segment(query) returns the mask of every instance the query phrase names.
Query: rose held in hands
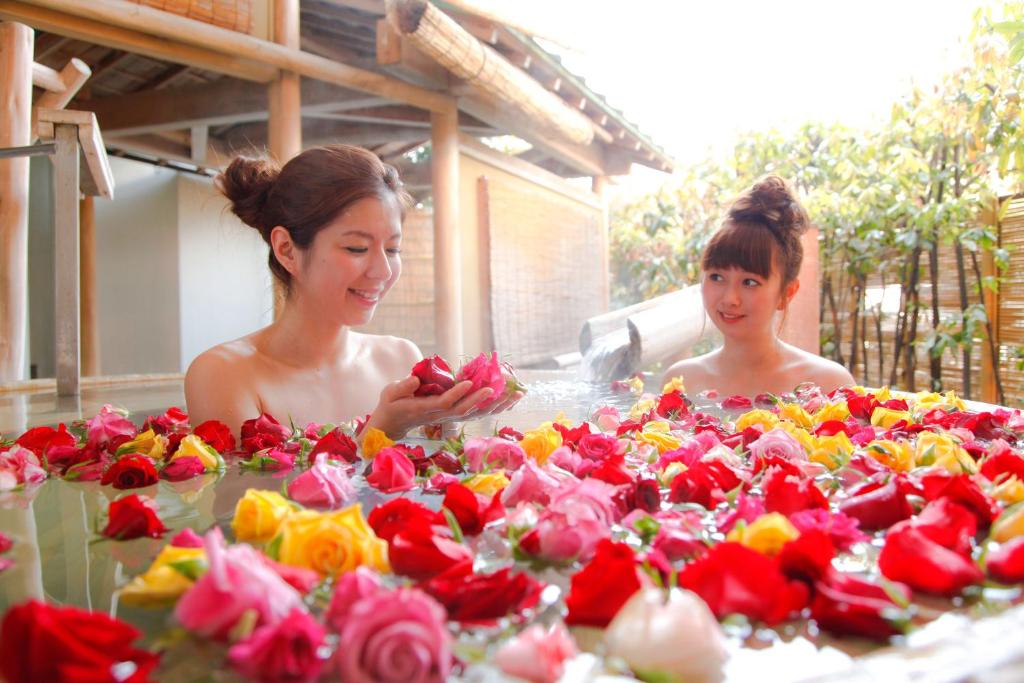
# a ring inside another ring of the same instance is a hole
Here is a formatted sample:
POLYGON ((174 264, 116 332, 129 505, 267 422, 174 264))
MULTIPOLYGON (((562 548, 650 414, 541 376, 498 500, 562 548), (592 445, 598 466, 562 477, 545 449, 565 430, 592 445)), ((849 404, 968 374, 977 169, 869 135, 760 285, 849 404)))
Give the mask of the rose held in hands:
POLYGON ((425 358, 417 363, 410 373, 421 381, 414 395, 419 397, 439 395, 454 387, 456 382, 451 369, 447 362, 440 356, 436 355, 430 358, 425 358))

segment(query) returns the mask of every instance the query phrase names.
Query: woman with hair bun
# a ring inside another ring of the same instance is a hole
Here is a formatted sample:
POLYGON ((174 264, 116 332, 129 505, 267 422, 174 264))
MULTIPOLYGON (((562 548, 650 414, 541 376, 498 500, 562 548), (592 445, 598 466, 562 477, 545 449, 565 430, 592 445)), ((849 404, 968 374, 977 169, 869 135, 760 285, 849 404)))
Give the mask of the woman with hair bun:
POLYGON ((665 374, 666 380, 683 375, 688 392, 715 390, 722 395, 741 395, 751 397, 764 392, 779 394, 792 391, 801 382, 813 382, 827 392, 854 383, 852 375, 841 365, 783 342, 778 336, 778 313, 784 318, 789 303, 800 287, 798 276, 803 257, 800 237, 810 225, 808 215, 787 183, 780 176, 770 175, 761 179, 734 201, 720 227, 706 247, 702 257, 702 299, 708 315, 724 337, 724 345, 710 353, 675 363, 665 374))
MULTIPOLYGON (((259 231, 269 247, 269 267, 286 294, 280 314, 272 324, 240 339, 223 343, 197 356, 185 378, 186 401, 193 425, 217 418, 237 432, 242 422, 263 413, 298 423, 335 423, 371 413, 368 424, 396 438, 417 426, 475 416, 475 407, 492 394, 491 388, 470 393, 472 382, 462 382, 438 396, 414 397, 419 381, 409 371, 422 356, 415 344, 402 338, 357 333, 350 328, 369 322, 377 306, 401 274, 402 221, 410 200, 395 170, 368 151, 345 144, 310 148, 281 166, 266 159, 235 158, 215 182, 241 221, 259 231)), ((486 410, 492 413, 509 407, 514 397, 486 410)))

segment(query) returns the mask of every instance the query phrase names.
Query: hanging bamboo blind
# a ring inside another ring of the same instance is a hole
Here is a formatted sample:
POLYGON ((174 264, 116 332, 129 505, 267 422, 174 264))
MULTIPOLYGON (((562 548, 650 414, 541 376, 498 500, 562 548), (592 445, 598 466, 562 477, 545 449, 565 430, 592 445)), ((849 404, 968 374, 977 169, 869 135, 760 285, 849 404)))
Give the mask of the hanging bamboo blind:
POLYGON ((162 10, 221 27, 244 33, 252 33, 252 0, 129 0, 134 3, 162 10))
POLYGON ((1024 346, 1024 197, 1012 198, 1000 223, 1000 245, 1010 251, 1010 264, 1005 274, 999 297, 999 319, 1000 363, 1008 404, 1016 406, 1024 405, 1024 372, 1017 370, 1014 355, 1015 347, 1024 346))

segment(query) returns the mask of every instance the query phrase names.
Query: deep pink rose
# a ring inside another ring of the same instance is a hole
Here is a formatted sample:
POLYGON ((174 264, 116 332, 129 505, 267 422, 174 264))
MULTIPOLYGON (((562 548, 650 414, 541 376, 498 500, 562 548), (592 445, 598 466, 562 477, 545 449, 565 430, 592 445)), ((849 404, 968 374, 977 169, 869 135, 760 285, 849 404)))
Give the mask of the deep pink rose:
POLYGON ((734 411, 745 410, 750 410, 753 405, 752 401, 747 397, 740 395, 734 395, 726 398, 721 402, 721 408, 724 410, 734 411))
POLYGON ((325 642, 326 631, 316 620, 303 609, 293 609, 278 623, 261 625, 245 640, 234 645, 228 650, 228 661, 231 667, 250 680, 257 680, 263 683, 306 683, 316 680, 326 661, 321 658, 320 651, 325 642))
POLYGON ((323 453, 332 459, 341 459, 351 463, 357 463, 360 459, 355 441, 338 427, 320 438, 308 456, 311 462, 315 460, 316 456, 323 453))
POLYGON ((190 479, 205 473, 206 469, 205 464, 197 456, 184 456, 176 459, 167 464, 161 471, 161 476, 166 479, 173 482, 182 481, 190 479))
POLYGON ((257 617, 257 625, 274 625, 283 619, 294 609, 305 609, 299 593, 261 560, 260 553, 247 543, 225 547, 223 536, 219 528, 215 526, 205 535, 204 544, 209 568, 178 601, 174 615, 184 627, 202 636, 223 640, 247 610, 253 610, 257 617))
POLYGON ((486 353, 482 353, 461 367, 456 378, 457 383, 468 380, 472 382, 470 394, 481 389, 488 388, 492 389, 493 394, 479 403, 478 408, 485 408, 495 403, 504 396, 506 387, 506 378, 496 352, 492 352, 489 358, 486 353))
POLYGON ((373 460, 371 472, 366 478, 368 483, 385 493, 392 493, 409 490, 415 487, 415 467, 413 463, 402 451, 392 447, 388 447, 380 450, 373 460))
POLYGON ((313 466, 290 482, 287 489, 290 498, 304 506, 325 509, 339 509, 355 497, 355 489, 343 467, 329 464, 326 455, 321 454, 316 457, 313 466))
POLYGON ((818 529, 828 534, 830 539, 837 549, 841 551, 848 551, 853 544, 858 542, 867 541, 870 537, 859 529, 859 523, 857 519, 850 517, 841 512, 831 513, 827 510, 819 508, 797 511, 789 516, 790 522, 802 533, 818 529))
POLYGON ((625 451, 625 443, 620 444, 619 440, 612 436, 598 433, 600 434, 588 434, 583 436, 578 443, 577 450, 580 455, 588 459, 602 461, 612 456, 620 454, 625 451))
POLYGON ((439 395, 452 388, 456 382, 450 367, 446 361, 440 356, 436 355, 430 358, 425 358, 414 365, 410 374, 420 379, 420 384, 415 392, 415 396, 428 396, 439 395))
POLYGON ((592 557, 599 541, 609 536, 611 527, 621 516, 612 501, 618 492, 616 487, 595 479, 586 479, 580 482, 566 484, 554 492, 548 505, 541 513, 536 527, 521 540, 520 546, 523 550, 543 559, 560 562, 577 558, 586 561, 592 557))
POLYGON ((170 540, 170 545, 174 547, 187 548, 198 548, 203 547, 203 540, 191 527, 186 527, 179 532, 170 540))
POLYGON ((556 622, 546 630, 541 624, 534 624, 501 647, 494 656, 494 662, 505 674, 536 683, 556 683, 561 677, 564 670, 564 662, 577 654, 577 649, 572 637, 561 622, 556 622))
POLYGON ((511 471, 517 470, 526 459, 525 453, 519 444, 500 437, 478 437, 468 439, 464 445, 464 454, 468 469, 473 472, 480 472, 486 467, 511 471))
POLYGON ((244 421, 240 429, 241 444, 244 451, 250 454, 282 444, 291 434, 291 430, 277 421, 273 416, 262 412, 260 417, 244 421))
POLYGON ((393 592, 382 592, 359 601, 353 606, 340 635, 342 645, 336 656, 342 679, 348 683, 443 683, 452 669, 452 638, 445 625, 445 611, 435 600, 416 589, 401 588, 393 592))
POLYGON ((362 600, 385 591, 378 574, 368 568, 360 566, 353 571, 343 574, 336 582, 329 606, 325 614, 325 621, 334 632, 340 632, 344 627, 352 608, 362 600))
POLYGON ((137 433, 136 426, 111 405, 106 404, 96 416, 85 423, 87 434, 87 444, 96 447, 105 447, 110 451, 116 450, 116 446, 135 437, 137 433))
POLYGON ((720 512, 716 518, 716 524, 719 532, 728 534, 738 522, 742 521, 749 525, 766 512, 763 500, 757 497, 751 496, 741 491, 735 499, 735 505, 720 512))

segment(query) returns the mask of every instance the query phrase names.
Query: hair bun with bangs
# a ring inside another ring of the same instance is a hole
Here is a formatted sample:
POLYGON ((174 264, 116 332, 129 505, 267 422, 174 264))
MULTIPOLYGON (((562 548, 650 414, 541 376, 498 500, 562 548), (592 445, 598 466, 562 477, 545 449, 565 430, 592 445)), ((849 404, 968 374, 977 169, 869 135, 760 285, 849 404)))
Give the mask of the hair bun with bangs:
POLYGON ((237 157, 229 165, 215 180, 216 187, 231 203, 231 211, 244 223, 258 230, 267 240, 269 228, 275 225, 267 214, 267 200, 281 169, 275 162, 267 159, 257 159, 237 157))
POLYGON ((765 225, 776 237, 784 242, 792 238, 797 238, 809 228, 809 216, 799 202, 793 190, 784 179, 776 175, 769 175, 762 178, 735 200, 728 212, 728 220, 738 223, 759 223, 765 225))

